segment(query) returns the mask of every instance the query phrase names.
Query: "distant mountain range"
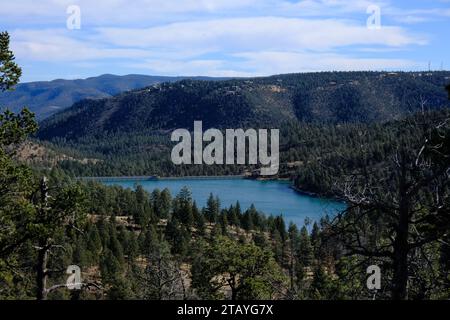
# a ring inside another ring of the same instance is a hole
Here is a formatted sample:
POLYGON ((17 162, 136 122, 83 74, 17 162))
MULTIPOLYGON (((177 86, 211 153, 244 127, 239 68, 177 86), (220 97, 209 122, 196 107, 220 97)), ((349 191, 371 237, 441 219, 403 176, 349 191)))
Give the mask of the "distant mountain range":
MULTIPOLYGON (((35 113, 37 118, 41 120, 53 114, 71 106, 78 101, 85 99, 98 99, 111 97, 123 92, 144 87, 163 82, 173 82, 188 78, 186 77, 169 77, 159 76, 131 75, 119 76, 106 74, 101 76, 84 79, 74 80, 64 80, 60 79, 51 81, 34 82, 19 84, 14 91, 2 93, 0 95, 0 109, 8 108, 15 112, 20 111, 25 106, 35 113)), ((199 79, 212 80, 212 78, 204 77, 196 77, 193 79, 199 79)))
MULTIPOLYGON (((156 84, 124 93, 114 97, 95 100, 81 100, 66 110, 42 122, 38 136, 43 139, 51 140, 57 138, 76 140, 81 138, 106 136, 110 134, 133 134, 155 130, 168 130, 176 128, 191 128, 195 120, 202 120, 205 127, 225 128, 254 127, 262 126, 273 127, 291 121, 338 123, 355 122, 368 123, 395 120, 424 109, 439 109, 447 106, 448 102, 445 86, 450 80, 450 72, 421 72, 398 73, 376 72, 327 72, 323 73, 293 74, 249 79, 236 79, 217 81, 182 80, 177 82, 156 84)), ((96 81, 105 91, 108 86, 101 78, 96 81)), ((158 78, 152 80, 158 82, 164 79, 158 78)), ((125 84, 116 88, 124 89, 125 84)), ((114 94, 111 90, 107 94, 114 94)))

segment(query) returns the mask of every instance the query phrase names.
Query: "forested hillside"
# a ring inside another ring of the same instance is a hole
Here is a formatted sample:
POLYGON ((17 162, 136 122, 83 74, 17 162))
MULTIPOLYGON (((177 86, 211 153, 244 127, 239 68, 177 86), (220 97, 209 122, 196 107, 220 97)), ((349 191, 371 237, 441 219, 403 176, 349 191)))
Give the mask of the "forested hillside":
MULTIPOLYGON (((174 166, 170 160, 170 150, 173 145, 170 141, 171 128, 192 128, 194 120, 202 120, 204 129, 212 127, 217 128, 264 127, 281 129, 281 176, 292 178, 301 189, 330 195, 330 179, 320 174, 324 171, 317 166, 317 159, 333 164, 341 162, 338 157, 348 156, 356 159, 365 149, 358 147, 362 145, 369 149, 371 161, 382 161, 392 150, 394 136, 410 136, 410 133, 397 132, 397 121, 406 117, 412 117, 415 112, 433 113, 433 110, 446 109, 447 101, 444 84, 450 72, 418 73, 338 72, 333 73, 297 74, 250 79, 218 81, 199 81, 185 80, 174 83, 165 83, 123 94, 109 99, 80 101, 71 108, 42 122, 37 136, 47 147, 76 159, 96 159, 90 163, 74 160, 60 161, 59 166, 75 176, 157 175, 164 176, 240 174, 251 171, 255 167, 237 166, 174 166)), ((354 169, 360 161, 352 161, 349 167, 354 169)))
MULTIPOLYGON (((163 82, 172 82, 184 79, 184 77, 170 77, 156 76, 134 75, 119 76, 108 74, 85 79, 69 80, 58 79, 51 81, 44 81, 24 83, 17 86, 15 91, 5 92, 0 97, 0 104, 1 108, 8 108, 15 112, 19 112, 25 105, 34 113, 38 119, 43 119, 48 117, 73 105, 74 103, 84 99, 98 99, 111 97, 126 91, 136 89, 163 82)), ((206 77, 199 79, 211 79, 206 77)))
POLYGON ((447 97, 443 88, 450 76, 450 72, 413 73, 345 72, 284 75, 262 78, 220 81, 200 81, 186 80, 174 83, 164 83, 126 93, 110 99, 80 101, 64 112, 42 122, 38 137, 47 140, 65 139, 75 141, 82 139, 116 134, 131 133, 135 135, 144 132, 182 128, 192 128, 194 120, 202 120, 205 128, 233 128, 262 126, 279 127, 287 121, 323 122, 327 123, 354 122, 368 123, 394 120, 423 109, 428 110, 440 109, 446 105, 447 97))
MULTIPOLYGON (((376 176, 382 175, 387 162, 391 160, 399 146, 418 145, 422 137, 421 125, 422 121, 437 122, 450 116, 448 108, 439 111, 420 113, 414 116, 409 116, 402 120, 368 124, 359 123, 333 124, 297 122, 287 122, 281 127, 280 154, 280 170, 277 177, 289 178, 299 190, 327 196, 338 196, 334 187, 335 177, 367 167, 378 168, 372 173, 376 176)), ((232 166, 227 165, 221 166, 217 165, 175 166, 170 159, 171 146, 170 135, 159 132, 149 136, 144 134, 136 135, 121 134, 111 135, 104 139, 86 138, 75 141, 57 140, 52 144, 44 143, 51 150, 57 153, 70 155, 77 159, 87 159, 91 157, 97 160, 89 162, 66 158, 59 161, 58 166, 73 176, 115 176, 130 175, 187 176, 204 175, 208 176, 221 175, 240 175, 250 172, 257 167, 248 165, 232 166)), ((40 166, 53 163, 51 159, 46 162, 37 160, 36 165, 40 166)))

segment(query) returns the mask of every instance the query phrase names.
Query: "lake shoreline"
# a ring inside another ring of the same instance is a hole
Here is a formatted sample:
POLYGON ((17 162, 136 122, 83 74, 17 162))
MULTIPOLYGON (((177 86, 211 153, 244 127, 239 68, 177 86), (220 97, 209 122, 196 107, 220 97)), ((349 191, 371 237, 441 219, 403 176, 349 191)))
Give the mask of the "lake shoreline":
POLYGON ((245 179, 249 177, 245 175, 232 175, 226 176, 173 176, 169 177, 151 176, 117 176, 105 177, 107 176, 101 177, 76 177, 77 180, 94 181, 122 181, 126 180, 147 181, 154 181, 177 180, 219 180, 224 179, 222 180, 235 179, 245 179))
POLYGON ((315 198, 324 199, 335 200, 341 202, 345 202, 345 200, 339 197, 335 196, 328 196, 314 192, 306 190, 301 189, 297 187, 293 184, 292 180, 288 178, 266 178, 260 176, 256 177, 249 175, 223 175, 219 176, 172 176, 168 177, 152 176, 124 176, 102 177, 77 177, 76 180, 87 181, 97 181, 101 182, 116 181, 124 181, 133 180, 138 182, 141 181, 162 181, 185 180, 237 180, 241 179, 259 181, 266 181, 289 182, 290 184, 289 188, 290 188, 300 195, 307 196, 315 198))
MULTIPOLYGON (((123 188, 135 189, 137 185, 141 185, 146 191, 150 193, 157 189, 161 190, 166 189, 175 196, 186 186, 190 189, 192 198, 197 204, 206 205, 211 193, 219 197, 222 208, 229 208, 239 202, 243 210, 248 210, 253 205, 262 213, 268 216, 274 216, 283 215, 287 222, 292 222, 299 226, 303 225, 304 220, 308 218, 318 221, 326 214, 334 214, 345 209, 345 204, 323 197, 314 196, 298 192, 292 188, 292 182, 288 179, 258 179, 254 177, 239 175, 232 176, 156 177, 157 176, 121 177, 87 177, 83 181, 94 181, 110 186, 119 186, 123 188)), ((84 178, 79 178, 82 182, 84 178)))
POLYGON ((344 203, 346 203, 345 199, 342 198, 337 196, 328 196, 317 193, 304 190, 299 188, 292 184, 290 187, 291 189, 295 191, 301 195, 309 196, 309 197, 326 199, 333 200, 344 203))

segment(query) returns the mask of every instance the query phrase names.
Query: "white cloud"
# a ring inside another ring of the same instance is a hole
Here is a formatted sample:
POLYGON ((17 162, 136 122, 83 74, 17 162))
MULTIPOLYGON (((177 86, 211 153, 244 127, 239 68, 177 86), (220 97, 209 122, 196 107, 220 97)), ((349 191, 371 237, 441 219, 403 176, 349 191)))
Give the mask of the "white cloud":
POLYGON ((66 62, 81 61, 110 58, 124 58, 128 59, 139 58, 143 58, 147 56, 147 51, 132 48, 110 47, 102 47, 90 42, 76 39, 71 37, 69 31, 49 29, 51 30, 14 30, 11 35, 13 39, 11 47, 17 57, 24 60, 32 60, 52 62, 66 62))
POLYGON ((441 9, 434 0, 435 8, 430 5, 430 9, 404 9, 396 7, 394 1, 390 0, 299 0, 295 1, 281 0, 132 0, 39 0, 21 0, 17 1, 4 1, 0 7, 1 21, 26 24, 32 22, 41 25, 52 23, 64 24, 67 17, 66 9, 70 5, 78 5, 81 9, 83 21, 83 25, 92 27, 99 26, 109 27, 114 26, 144 25, 148 26, 171 22, 199 19, 212 19, 222 17, 235 17, 252 15, 257 16, 273 15, 285 17, 319 17, 340 18, 354 13, 364 16, 369 5, 378 4, 382 9, 382 14, 392 16, 399 19, 403 16, 420 17, 427 19, 438 16, 445 17, 450 15, 449 8, 441 9))
POLYGON ((169 60, 150 60, 130 66, 134 68, 156 74, 167 75, 185 75, 194 76, 198 75, 211 76, 244 77, 257 76, 263 76, 286 73, 327 71, 331 70, 338 71, 381 70, 394 70, 415 69, 425 65, 411 60, 393 59, 361 58, 339 54, 325 53, 310 53, 266 51, 264 52, 249 52, 237 53, 233 55, 237 60, 232 62, 221 60, 191 60, 187 61, 169 60))
POLYGON ((233 48, 238 48, 238 51, 245 50, 277 49, 296 50, 328 50, 339 47, 353 45, 381 45, 399 47, 414 44, 426 44, 426 39, 413 36, 405 32, 402 28, 386 26, 380 30, 370 30, 363 24, 356 24, 352 22, 328 19, 303 19, 271 17, 227 19, 178 23, 143 29, 109 28, 100 28, 98 38, 118 46, 127 46, 143 48, 157 48, 161 47, 178 48, 195 48, 200 46, 209 51, 221 50, 228 51, 233 48))
POLYGON ((418 23, 429 22, 447 18, 450 17, 450 8, 438 8, 416 9, 405 9, 393 7, 387 7, 383 12, 390 17, 396 22, 407 24, 413 24, 418 23))
POLYGON ((0 15, 4 21, 12 21, 17 22, 18 18, 25 23, 34 22, 38 22, 42 24, 59 22, 63 23, 67 17, 66 8, 71 5, 78 5, 81 9, 83 24, 89 26, 143 23, 151 25, 158 21, 170 21, 174 19, 186 19, 187 16, 198 14, 211 14, 225 12, 231 12, 242 9, 251 7, 259 4, 261 0, 135 0, 131 1, 127 0, 45 0, 38 1, 34 0, 21 0, 19 1, 10 1, 6 2, 0 6, 0 15))
POLYGON ((275 73, 303 71, 367 69, 402 68, 412 65, 411 61, 392 59, 360 59, 337 53, 340 49, 351 46, 366 48, 372 46, 382 49, 401 49, 411 45, 421 45, 426 43, 426 39, 415 37, 399 27, 385 27, 380 30, 369 30, 366 26, 347 21, 328 19, 308 19, 269 17, 220 19, 169 24, 150 28, 98 28, 87 34, 81 34, 67 30, 52 29, 34 30, 19 29, 13 32, 13 49, 21 60, 32 60, 52 62, 87 62, 106 59, 121 59, 122 63, 132 68, 149 70, 156 74, 171 74, 223 76, 263 75, 275 73))
POLYGON ((3 21, 12 25, 12 47, 20 61, 66 62, 75 65, 92 65, 94 70, 97 61, 121 60, 112 62, 138 70, 142 69, 156 74, 181 75, 243 76, 302 71, 388 69, 416 68, 419 63, 406 59, 392 58, 396 52, 410 50, 428 43, 428 37, 411 31, 409 24, 427 21, 432 18, 450 16, 450 9, 414 9, 402 10, 394 6, 390 0, 191 0, 42 0, 6 1, 0 8, 0 15, 3 21), (66 31, 66 7, 73 4, 80 5, 82 14, 82 30, 66 31), (382 7, 382 30, 369 30, 366 26, 366 7, 375 3, 382 7))
POLYGON ((414 68, 420 66, 417 62, 408 60, 398 59, 362 58, 355 57, 342 54, 328 53, 285 52, 280 52, 267 51, 263 52, 258 52, 242 53, 235 55, 241 58, 245 59, 245 64, 257 74, 265 75, 281 73, 310 72, 334 70, 332 71, 348 71, 371 70, 401 70, 407 68, 414 68))
MULTIPOLYGON (((186 61, 167 59, 151 59, 135 64, 130 64, 127 66, 153 74, 166 75, 204 76, 219 77, 248 77, 258 75, 260 74, 257 72, 253 72, 239 71, 229 67, 233 67, 228 61, 222 60, 186 60, 186 61)), ((238 68, 243 66, 237 65, 233 66, 238 68)))
POLYGON ((297 16, 337 16, 350 13, 356 13, 365 14, 368 7, 372 5, 377 5, 381 7, 389 7, 391 2, 383 0, 304 0, 302 1, 293 2, 283 1, 279 2, 279 11, 285 13, 290 13, 297 16))

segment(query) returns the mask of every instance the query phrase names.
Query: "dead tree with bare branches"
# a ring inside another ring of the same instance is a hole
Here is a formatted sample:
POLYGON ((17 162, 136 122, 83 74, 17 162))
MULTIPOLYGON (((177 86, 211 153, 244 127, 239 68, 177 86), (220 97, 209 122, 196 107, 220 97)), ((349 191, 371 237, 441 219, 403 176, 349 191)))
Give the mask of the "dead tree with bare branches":
POLYGON ((407 299, 409 291, 408 285, 418 276, 413 274, 412 259, 419 259, 422 253, 426 259, 427 247, 434 244, 445 246, 449 245, 446 241, 450 234, 450 119, 440 119, 432 125, 431 118, 424 114, 413 120, 404 121, 399 127, 400 131, 411 125, 417 130, 417 147, 415 148, 403 141, 398 141, 396 151, 383 169, 363 168, 359 173, 352 173, 336 185, 340 193, 349 205, 347 210, 337 216, 331 227, 333 236, 338 238, 342 244, 346 255, 355 255, 382 263, 386 269, 385 275, 388 279, 392 299, 407 299))

